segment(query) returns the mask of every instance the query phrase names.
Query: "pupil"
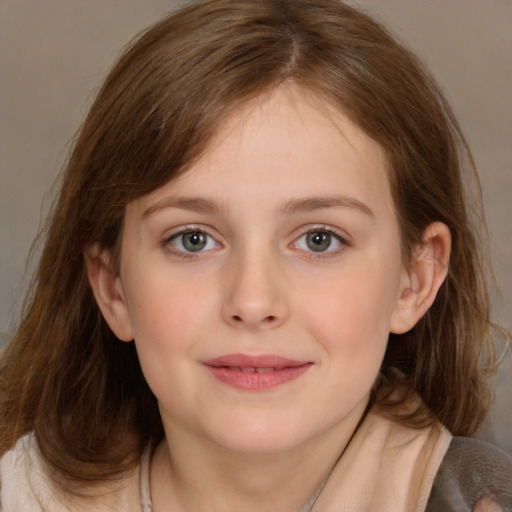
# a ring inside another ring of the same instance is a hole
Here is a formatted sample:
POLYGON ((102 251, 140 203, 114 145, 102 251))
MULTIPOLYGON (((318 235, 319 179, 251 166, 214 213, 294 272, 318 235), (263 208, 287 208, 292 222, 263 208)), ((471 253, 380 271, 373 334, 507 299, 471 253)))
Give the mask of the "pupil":
POLYGON ((326 251, 324 250, 328 249, 331 243, 331 235, 328 233, 320 232, 315 233, 311 233, 307 235, 306 241, 309 248, 316 252, 326 251))
POLYGON ((206 237, 203 233, 197 232, 192 233, 188 233, 183 236, 183 244, 186 249, 193 252, 198 251, 204 248, 206 244, 206 237))

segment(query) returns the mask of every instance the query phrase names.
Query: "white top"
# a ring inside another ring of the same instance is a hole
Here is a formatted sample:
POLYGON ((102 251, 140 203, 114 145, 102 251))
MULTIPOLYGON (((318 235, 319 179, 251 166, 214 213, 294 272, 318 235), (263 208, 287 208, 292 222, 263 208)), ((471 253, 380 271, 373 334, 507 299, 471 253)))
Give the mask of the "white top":
POLYGON ((141 459, 140 470, 140 497, 142 512, 152 512, 152 504, 150 488, 150 473, 151 451, 149 445, 143 455, 141 459))
MULTIPOLYGON (((424 512, 435 476, 450 443, 451 435, 439 424, 420 430, 404 427, 370 411, 326 481, 299 512, 338 512, 342 510, 349 512, 424 512)), ((12 450, 4 455, 0 463, 0 480, 1 484, 0 509, 4 512, 152 512, 150 489, 150 466, 151 450, 146 450, 137 469, 129 476, 99 497, 92 499, 78 499, 57 493, 46 473, 40 457, 34 435, 30 434, 20 439, 12 450)))

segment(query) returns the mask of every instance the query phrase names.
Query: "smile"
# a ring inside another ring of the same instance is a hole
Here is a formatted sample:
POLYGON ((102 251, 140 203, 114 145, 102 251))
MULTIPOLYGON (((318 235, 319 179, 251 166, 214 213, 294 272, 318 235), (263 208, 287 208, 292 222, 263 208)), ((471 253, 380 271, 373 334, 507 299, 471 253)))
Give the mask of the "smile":
POLYGON ((240 354, 232 354, 207 361, 203 363, 207 370, 218 380, 237 389, 249 391, 264 391, 287 383, 301 377, 314 363, 287 359, 273 355, 251 356, 240 354))
POLYGON ((247 367, 228 367, 229 370, 234 371, 239 371, 245 373, 255 373, 253 372, 262 373, 266 373, 274 371, 276 371, 276 368, 269 368, 247 367))

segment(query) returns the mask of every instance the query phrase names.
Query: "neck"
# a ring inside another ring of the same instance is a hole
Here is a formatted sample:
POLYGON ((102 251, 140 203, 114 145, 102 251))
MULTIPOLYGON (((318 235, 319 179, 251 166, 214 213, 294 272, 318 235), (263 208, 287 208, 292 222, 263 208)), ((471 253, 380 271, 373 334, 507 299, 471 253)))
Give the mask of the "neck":
POLYGON ((361 408, 354 412, 349 421, 345 421, 316 437, 301 444, 276 453, 242 453, 230 450, 197 436, 174 425, 166 427, 166 438, 156 450, 151 467, 151 491, 154 512, 190 512, 240 510, 246 512, 259 511, 268 507, 268 503, 272 503, 272 510, 276 512, 298 511, 314 494, 317 489, 327 478, 349 441, 364 411, 364 403, 361 408))

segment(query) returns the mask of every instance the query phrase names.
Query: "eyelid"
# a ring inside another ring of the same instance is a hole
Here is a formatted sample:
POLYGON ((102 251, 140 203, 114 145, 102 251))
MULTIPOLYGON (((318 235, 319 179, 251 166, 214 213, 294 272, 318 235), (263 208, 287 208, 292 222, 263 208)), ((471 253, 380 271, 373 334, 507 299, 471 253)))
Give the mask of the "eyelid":
POLYGON ((163 237, 161 244, 162 248, 167 252, 171 253, 176 256, 186 258, 196 258, 215 249, 202 250, 195 252, 182 251, 173 246, 171 242, 178 237, 188 233, 201 233, 206 235, 214 241, 216 245, 215 250, 223 246, 218 239, 219 237, 212 234, 210 229, 209 229, 203 225, 191 224, 189 225, 183 225, 173 229, 163 237))
POLYGON ((322 224, 313 225, 305 226, 300 229, 299 234, 295 236, 290 246, 299 250, 306 254, 308 258, 313 258, 318 259, 332 257, 338 255, 351 245, 350 237, 344 232, 333 227, 322 224), (337 249, 317 252, 300 249, 293 247, 301 237, 310 233, 316 233, 324 232, 331 235, 341 243, 341 247, 337 249))
MULTIPOLYGON (((211 233, 213 230, 207 226, 198 224, 181 225, 174 228, 163 237, 161 243, 162 248, 167 252, 179 257, 190 259, 200 257, 212 251, 223 247, 225 245, 219 241, 220 235, 211 233), (214 249, 201 250, 196 252, 183 251, 172 246, 171 241, 181 235, 195 232, 205 234, 215 242, 216 246, 214 249)), ((294 237, 289 247, 299 250, 310 258, 319 259, 338 255, 351 245, 351 238, 345 232, 331 226, 323 224, 315 224, 302 227, 294 237), (300 249, 294 246, 301 237, 309 233, 315 233, 318 232, 324 232, 330 234, 340 242, 341 247, 333 250, 321 251, 317 252, 300 249)))
POLYGON ((302 227, 298 229, 298 235, 294 237, 296 239, 303 235, 308 233, 321 232, 325 232, 329 233, 333 235, 339 239, 344 243, 348 245, 350 244, 351 238, 349 234, 345 231, 326 224, 310 224, 302 227))

